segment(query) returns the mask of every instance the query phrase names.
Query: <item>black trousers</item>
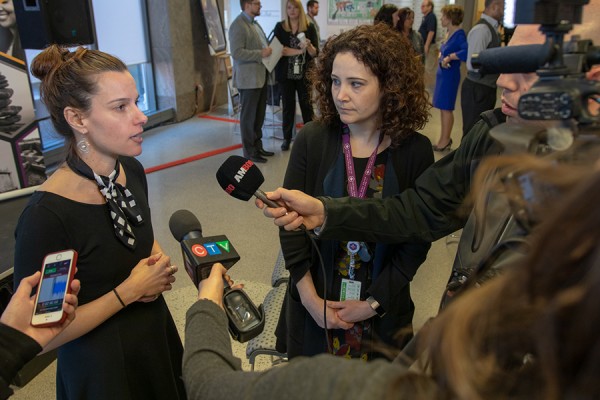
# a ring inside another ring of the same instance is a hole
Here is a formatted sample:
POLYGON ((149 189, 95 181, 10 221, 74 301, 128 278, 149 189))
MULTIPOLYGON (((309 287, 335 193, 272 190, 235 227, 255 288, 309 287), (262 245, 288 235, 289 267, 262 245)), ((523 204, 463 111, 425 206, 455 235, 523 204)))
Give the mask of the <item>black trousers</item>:
POLYGON ((283 106, 282 114, 283 124, 283 135, 285 140, 291 140, 295 121, 296 103, 296 92, 298 96, 303 122, 306 123, 312 120, 313 112, 309 94, 308 91, 308 84, 306 79, 297 80, 285 79, 280 82, 281 93, 283 106))
POLYGON ((248 157, 257 156, 260 149, 262 149, 262 127, 265 119, 267 95, 267 83, 262 88, 250 89, 238 89, 240 96, 240 128, 241 132, 244 157, 248 157))
POLYGON ((477 121, 482 112, 494 109, 497 97, 497 89, 476 82, 470 79, 465 78, 462 84, 461 93, 461 104, 463 123, 463 136, 467 134, 477 121))

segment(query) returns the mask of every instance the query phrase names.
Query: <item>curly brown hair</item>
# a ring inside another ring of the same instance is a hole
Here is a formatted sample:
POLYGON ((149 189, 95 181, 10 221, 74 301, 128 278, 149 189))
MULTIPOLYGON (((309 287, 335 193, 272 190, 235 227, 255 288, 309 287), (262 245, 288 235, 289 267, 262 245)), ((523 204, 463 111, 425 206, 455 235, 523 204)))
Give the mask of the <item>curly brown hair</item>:
POLYGON ((370 70, 378 79, 382 94, 381 107, 381 132, 391 138, 393 146, 397 146, 407 137, 424 127, 429 117, 429 96, 424 87, 423 65, 415 54, 409 41, 396 30, 384 24, 375 25, 362 25, 329 39, 323 48, 317 63, 308 72, 309 79, 316 94, 316 102, 321 114, 317 119, 330 128, 336 128, 342 125, 332 95, 332 80, 331 75, 334 60, 338 53, 350 53, 370 70))

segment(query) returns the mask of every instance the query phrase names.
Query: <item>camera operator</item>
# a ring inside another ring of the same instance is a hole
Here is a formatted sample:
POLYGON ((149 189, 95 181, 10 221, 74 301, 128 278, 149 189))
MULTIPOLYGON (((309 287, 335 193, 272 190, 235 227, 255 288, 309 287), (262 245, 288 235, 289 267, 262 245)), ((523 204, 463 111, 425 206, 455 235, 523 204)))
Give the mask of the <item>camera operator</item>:
MULTIPOLYGON (((329 355, 296 358, 283 366, 260 372, 243 372, 240 360, 233 356, 227 327, 228 321, 222 306, 224 267, 214 264, 210 277, 199 284, 198 301, 187 311, 183 373, 188 399, 225 399, 233 396, 248 399, 282 398, 289 399, 371 399, 390 398, 415 399, 489 399, 520 398, 535 399, 596 398, 600 397, 600 382, 597 377, 599 361, 600 314, 596 295, 600 289, 600 193, 600 171, 588 164, 577 169, 528 155, 510 158, 511 165, 535 171, 540 181, 557 188, 556 198, 544 197, 540 209, 531 204, 540 213, 550 203, 554 210, 550 217, 537 225, 530 252, 502 275, 477 290, 466 291, 429 324, 419 344, 428 349, 429 364, 410 371, 398 362, 347 360, 329 355)), ((496 168, 501 160, 489 159, 480 169, 496 168)), ((501 190, 508 190, 501 185, 507 180, 497 179, 501 190)))
MULTIPOLYGON (((505 198, 491 199, 484 219, 478 221, 473 214, 466 218, 469 211, 461 208, 470 190, 474 173, 482 159, 488 156, 501 154, 505 148, 490 135, 491 128, 503 122, 518 123, 533 129, 538 125, 540 130, 545 130, 548 125, 537 121, 521 121, 518 115, 517 106, 520 96, 529 90, 538 77, 533 73, 501 74, 497 84, 502 90, 502 108, 483 113, 480 120, 464 138, 459 148, 430 167, 417 179, 414 189, 410 189, 397 196, 386 199, 359 200, 347 198, 341 199, 313 198, 297 191, 290 191, 282 188, 267 194, 269 198, 286 205, 290 212, 285 208, 264 208, 264 214, 275 219, 275 224, 293 230, 304 224, 307 229, 322 228, 318 233, 320 238, 346 240, 352 237, 356 240, 396 242, 421 240, 434 241, 464 227, 446 294, 450 297, 502 240, 525 237, 528 233, 512 220, 505 198)), ((590 4, 584 7, 583 24, 575 25, 571 34, 600 43, 600 0, 591 0, 590 4)), ((537 44, 543 43, 545 38, 536 25, 521 25, 516 30, 509 45, 537 44)), ((491 272, 485 279, 497 272, 497 268, 515 258, 522 256, 519 249, 507 249, 496 261, 491 272)), ((587 79, 600 80, 600 66, 596 65, 587 73, 587 79)), ((263 208, 263 202, 257 201, 257 206, 263 208)))

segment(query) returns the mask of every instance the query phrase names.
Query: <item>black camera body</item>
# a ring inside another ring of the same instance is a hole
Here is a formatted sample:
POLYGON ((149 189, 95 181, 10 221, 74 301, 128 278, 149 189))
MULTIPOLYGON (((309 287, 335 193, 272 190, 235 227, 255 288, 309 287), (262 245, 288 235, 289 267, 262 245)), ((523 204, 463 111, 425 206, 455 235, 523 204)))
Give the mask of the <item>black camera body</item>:
POLYGON ((541 24, 541 30, 547 38, 544 45, 515 46, 486 50, 473 57, 473 65, 483 73, 523 73, 536 72, 539 78, 529 91, 521 96, 518 106, 518 111, 521 118, 529 120, 562 120, 572 128, 584 129, 600 127, 600 115, 592 115, 588 109, 588 100, 600 98, 600 83, 586 79, 585 75, 593 65, 600 63, 600 48, 593 45, 592 41, 574 36, 569 42, 564 43, 564 36, 572 29, 572 25, 581 22, 583 7, 590 0, 517 0, 515 11, 515 24, 541 24))

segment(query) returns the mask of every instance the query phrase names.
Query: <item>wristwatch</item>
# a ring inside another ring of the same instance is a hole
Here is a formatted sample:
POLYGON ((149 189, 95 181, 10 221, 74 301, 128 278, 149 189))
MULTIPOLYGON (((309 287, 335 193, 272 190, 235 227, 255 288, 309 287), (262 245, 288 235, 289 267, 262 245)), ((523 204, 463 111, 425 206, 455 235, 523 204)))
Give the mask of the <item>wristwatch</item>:
POLYGON ((366 301, 372 309, 376 312, 379 317, 383 317, 384 316, 386 312, 385 311, 381 306, 378 301, 371 296, 369 296, 366 300, 366 301))

